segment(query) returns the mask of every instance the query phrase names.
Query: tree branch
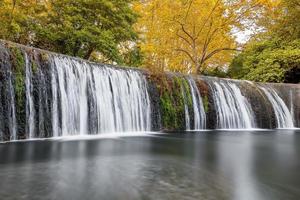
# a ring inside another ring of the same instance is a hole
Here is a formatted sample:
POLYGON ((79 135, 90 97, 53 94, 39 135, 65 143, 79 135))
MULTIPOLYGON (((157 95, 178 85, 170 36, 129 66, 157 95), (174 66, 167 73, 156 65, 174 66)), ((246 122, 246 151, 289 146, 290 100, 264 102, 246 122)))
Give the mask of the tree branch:
POLYGON ((241 51, 239 49, 233 48, 220 48, 216 49, 211 52, 204 58, 203 62, 204 62, 209 59, 216 54, 222 51, 241 51))
POLYGON ((195 65, 196 63, 196 62, 192 56, 189 52, 183 49, 176 49, 174 50, 179 51, 185 53, 191 60, 195 65))
POLYGON ((201 27, 196 36, 196 39, 199 37, 202 31, 206 24, 209 20, 209 18, 210 18, 217 7, 219 3, 219 0, 215 3, 215 4, 213 8, 204 22, 201 27))
POLYGON ((189 40, 179 34, 177 30, 176 34, 178 37, 182 39, 191 46, 192 46, 191 42, 189 41, 187 41, 189 40))

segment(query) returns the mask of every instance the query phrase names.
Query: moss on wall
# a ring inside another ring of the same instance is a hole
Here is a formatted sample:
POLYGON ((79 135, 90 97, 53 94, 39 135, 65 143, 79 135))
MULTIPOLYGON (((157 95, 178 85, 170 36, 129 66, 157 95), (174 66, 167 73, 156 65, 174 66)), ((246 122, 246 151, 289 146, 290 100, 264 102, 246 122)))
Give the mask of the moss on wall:
POLYGON ((156 74, 151 76, 150 80, 156 85, 158 90, 159 90, 159 94, 160 102, 162 127, 167 130, 180 130, 185 129, 185 98, 190 112, 193 108, 192 101, 192 97, 190 91, 189 85, 186 79, 182 76, 178 76, 162 74, 156 74), (183 90, 185 96, 182 95, 183 90))
POLYGON ((15 95, 15 103, 17 123, 18 124, 17 131, 18 135, 17 137, 18 139, 22 139, 26 138, 25 134, 26 132, 25 127, 26 129, 26 92, 25 79, 26 75, 25 70, 25 60, 23 51, 19 48, 14 46, 9 46, 10 53, 11 67, 11 71, 13 79, 13 84, 15 95))
POLYGON ((36 62, 32 62, 32 66, 31 66, 33 74, 34 73, 36 73, 38 69, 38 64, 36 62))
POLYGON ((191 88, 190 87, 187 79, 183 78, 182 78, 181 82, 183 85, 185 92, 188 106, 189 110, 192 110, 193 108, 193 101, 191 92, 191 88))
POLYGON ((11 47, 10 49, 11 53, 12 71, 15 77, 14 81, 15 93, 16 97, 17 105, 20 106, 23 104, 25 97, 25 61, 24 56, 20 48, 15 47, 11 47))
POLYGON ((49 54, 45 52, 41 52, 40 57, 41 55, 41 60, 42 62, 46 62, 49 61, 49 54))
POLYGON ((208 95, 207 97, 206 95, 202 97, 203 104, 205 112, 208 113, 209 111, 209 104, 208 95))

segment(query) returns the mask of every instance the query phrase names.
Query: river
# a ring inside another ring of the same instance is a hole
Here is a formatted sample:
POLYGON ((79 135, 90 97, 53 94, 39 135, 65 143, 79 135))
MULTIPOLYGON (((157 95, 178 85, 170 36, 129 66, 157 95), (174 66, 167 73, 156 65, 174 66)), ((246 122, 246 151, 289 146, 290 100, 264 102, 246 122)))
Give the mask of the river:
POLYGON ((57 139, 48 139, 32 141, 24 141, 4 143, 0 143, 0 199, 8 200, 13 199, 57 199, 61 200, 104 199, 151 199, 155 200, 164 199, 196 199, 253 200, 268 199, 272 200, 281 199, 300 200, 300 131, 294 130, 275 130, 271 131, 218 131, 190 132, 166 134, 149 133, 127 137, 72 137, 57 139))

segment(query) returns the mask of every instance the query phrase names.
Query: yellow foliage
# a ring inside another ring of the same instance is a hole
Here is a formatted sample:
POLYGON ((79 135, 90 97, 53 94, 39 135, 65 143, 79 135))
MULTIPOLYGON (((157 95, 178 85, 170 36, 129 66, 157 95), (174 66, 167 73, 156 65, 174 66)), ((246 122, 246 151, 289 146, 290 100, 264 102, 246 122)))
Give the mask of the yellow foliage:
POLYGON ((134 9, 139 13, 140 18, 136 27, 141 36, 140 48, 145 55, 145 59, 144 63, 145 67, 157 70, 165 70, 188 73, 202 73, 207 67, 226 66, 231 60, 237 47, 235 39, 232 33, 234 27, 242 29, 245 19, 254 18, 258 12, 262 5, 266 5, 276 0, 259 0, 255 1, 243 0, 232 0, 228 1, 216 0, 143 0, 134 4, 134 9))

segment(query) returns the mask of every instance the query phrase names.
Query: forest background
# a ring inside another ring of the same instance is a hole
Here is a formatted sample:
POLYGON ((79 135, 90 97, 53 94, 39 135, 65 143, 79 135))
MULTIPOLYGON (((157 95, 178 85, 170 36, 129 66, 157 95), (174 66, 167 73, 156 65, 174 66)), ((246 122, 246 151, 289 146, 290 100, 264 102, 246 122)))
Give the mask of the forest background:
POLYGON ((7 40, 52 51, 86 59, 97 62, 146 68, 152 72, 158 73, 166 71, 215 76, 263 82, 277 82, 300 83, 300 0, 75 0, 0 0, 0 39, 7 40))

